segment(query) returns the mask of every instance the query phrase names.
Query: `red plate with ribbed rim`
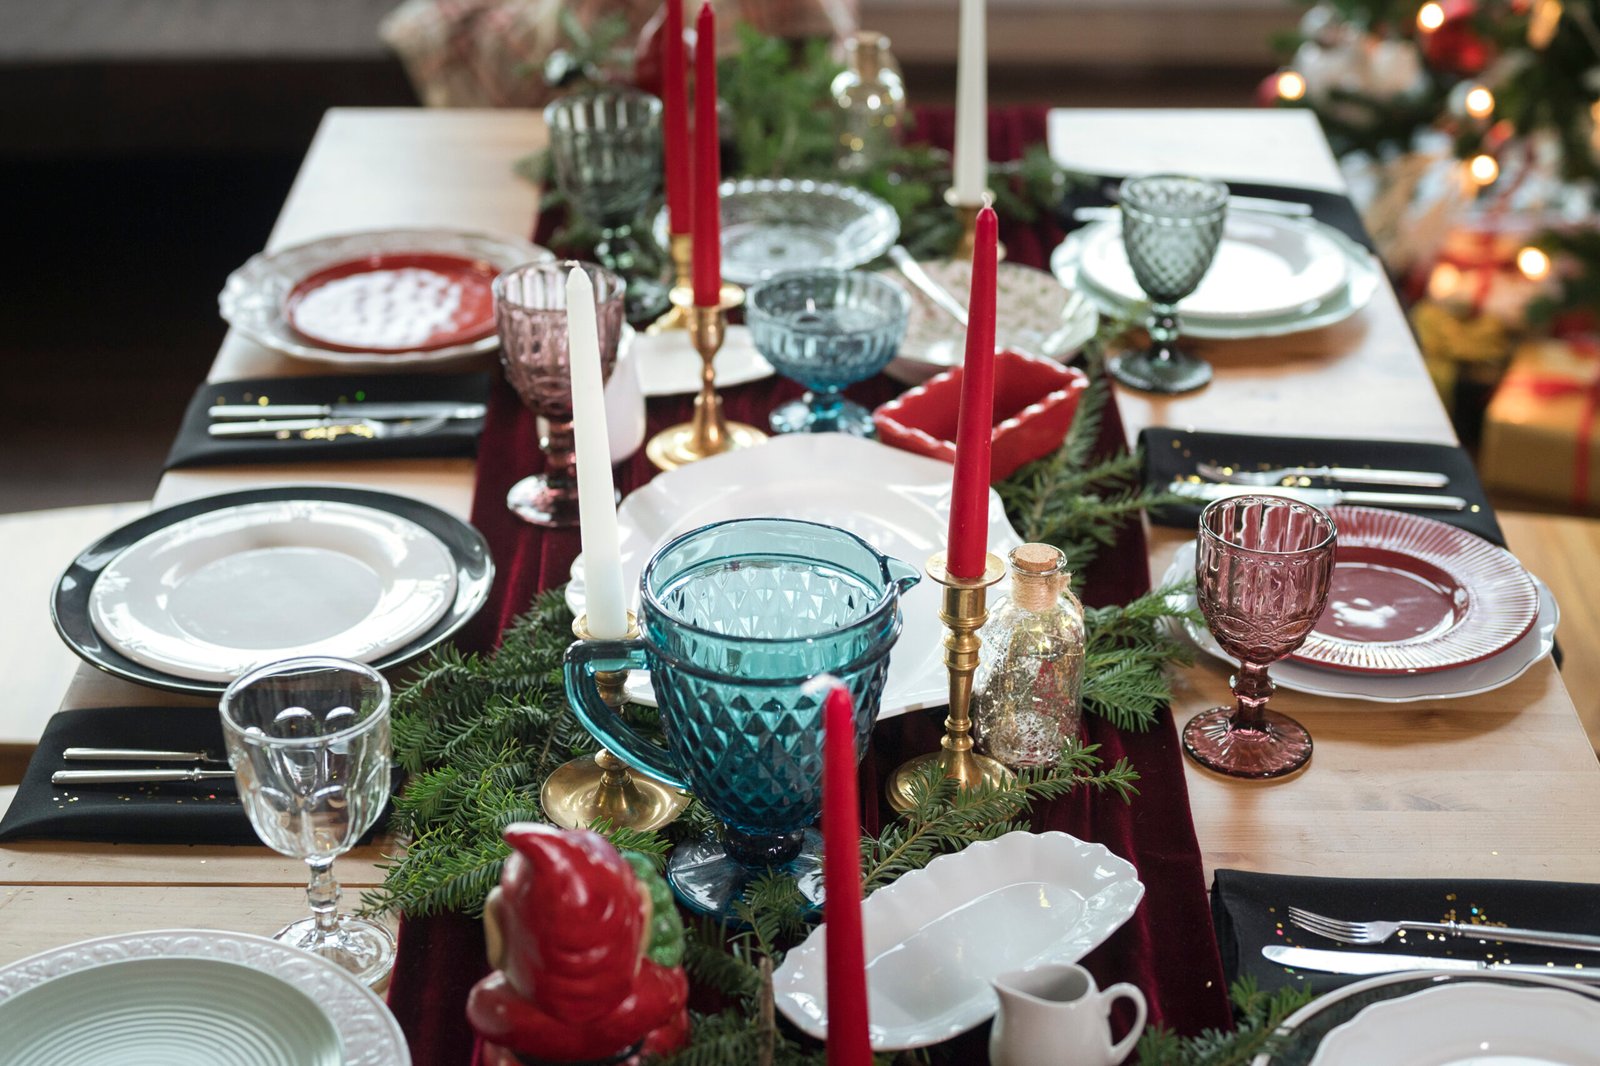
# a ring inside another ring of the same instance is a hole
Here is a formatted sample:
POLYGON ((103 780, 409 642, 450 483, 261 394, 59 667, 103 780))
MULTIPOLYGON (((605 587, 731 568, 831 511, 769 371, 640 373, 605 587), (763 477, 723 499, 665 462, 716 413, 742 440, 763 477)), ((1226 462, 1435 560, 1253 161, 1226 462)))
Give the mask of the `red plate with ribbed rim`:
POLYGON ((391 353, 430 350, 475 341, 495 330, 492 284, 500 269, 493 264, 452 254, 423 252, 382 252, 326 266, 298 282, 287 296, 284 315, 297 332, 317 344, 338 351, 391 353))
POLYGON ((1330 669, 1364 673, 1401 675, 1437 671, 1476 662, 1503 650, 1525 634, 1537 616, 1538 592, 1532 577, 1509 552, 1457 527, 1419 516, 1380 509, 1341 507, 1331 510, 1338 532, 1335 566, 1327 608, 1305 643, 1292 657, 1297 662, 1330 669))

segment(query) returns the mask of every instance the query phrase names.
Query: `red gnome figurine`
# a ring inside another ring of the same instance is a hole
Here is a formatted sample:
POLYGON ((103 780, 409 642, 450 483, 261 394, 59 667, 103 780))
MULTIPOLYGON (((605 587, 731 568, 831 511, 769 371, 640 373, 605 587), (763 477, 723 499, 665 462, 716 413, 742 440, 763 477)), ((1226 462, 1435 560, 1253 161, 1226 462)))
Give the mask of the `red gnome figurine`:
POLYGON ((562 830, 546 824, 515 823, 503 832, 513 850, 485 907, 488 956, 496 971, 474 986, 467 1005, 468 1019, 485 1042, 484 1066, 524 1066, 565 1063, 632 1065, 681 1048, 688 1038, 687 981, 681 966, 683 930, 665 883, 642 857, 624 857, 607 839, 589 830, 562 830))

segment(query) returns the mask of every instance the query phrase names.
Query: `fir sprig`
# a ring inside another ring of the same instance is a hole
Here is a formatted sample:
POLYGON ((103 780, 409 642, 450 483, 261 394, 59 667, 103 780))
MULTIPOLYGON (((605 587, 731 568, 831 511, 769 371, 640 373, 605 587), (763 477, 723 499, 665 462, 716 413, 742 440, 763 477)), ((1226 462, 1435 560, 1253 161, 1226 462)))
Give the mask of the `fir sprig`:
POLYGON ((1236 1028, 1232 1031, 1209 1029, 1194 1037, 1182 1037, 1163 1027, 1155 1026, 1147 1030, 1138 1043, 1136 1057, 1141 1066, 1246 1066, 1262 1053, 1271 1051, 1281 1043, 1285 1034, 1279 1029, 1286 1018, 1314 998, 1311 989, 1289 986, 1272 993, 1262 992, 1253 977, 1243 977, 1230 986, 1230 997, 1235 1008, 1236 1028))

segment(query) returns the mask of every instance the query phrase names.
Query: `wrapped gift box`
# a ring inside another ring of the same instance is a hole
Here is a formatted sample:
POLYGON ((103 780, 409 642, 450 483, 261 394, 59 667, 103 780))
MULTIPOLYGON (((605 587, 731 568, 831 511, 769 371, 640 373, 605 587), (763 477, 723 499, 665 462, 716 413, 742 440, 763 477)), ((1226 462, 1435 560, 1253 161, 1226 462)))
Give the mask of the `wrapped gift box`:
POLYGON ((1520 346, 1486 413, 1479 464, 1482 481, 1490 488, 1531 496, 1584 511, 1600 511, 1600 373, 1600 343, 1591 337, 1529 341, 1520 346))

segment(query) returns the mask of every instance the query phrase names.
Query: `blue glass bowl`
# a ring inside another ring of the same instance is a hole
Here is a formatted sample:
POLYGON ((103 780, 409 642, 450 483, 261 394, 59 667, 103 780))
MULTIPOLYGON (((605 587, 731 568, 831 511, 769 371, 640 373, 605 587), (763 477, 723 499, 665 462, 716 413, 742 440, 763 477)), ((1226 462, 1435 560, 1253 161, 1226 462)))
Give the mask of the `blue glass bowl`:
POLYGON ((900 287, 878 275, 859 271, 816 269, 779 274, 748 289, 745 306, 746 320, 758 351, 781 373, 808 389, 802 399, 779 406, 769 417, 774 432, 845 432, 868 438, 876 435, 869 412, 842 397, 842 388, 877 374, 893 359, 904 336, 909 313, 910 299, 900 287))
POLYGON ((891 650, 901 630, 900 595, 920 578, 914 567, 881 554, 855 535, 830 526, 788 519, 744 519, 718 523, 681 535, 658 551, 641 574, 640 639, 625 641, 590 641, 573 644, 566 656, 566 691, 579 719, 605 746, 630 764, 677 787, 688 788, 725 824, 722 840, 687 843, 675 851, 668 867, 669 882, 689 907, 726 917, 752 874, 768 867, 795 865, 802 874, 813 867, 819 842, 812 826, 822 802, 822 701, 826 694, 811 683, 818 675, 831 674, 849 688, 855 701, 858 750, 864 749, 878 712, 891 650), (667 747, 646 743, 595 693, 593 671, 624 667, 649 669, 667 747))

